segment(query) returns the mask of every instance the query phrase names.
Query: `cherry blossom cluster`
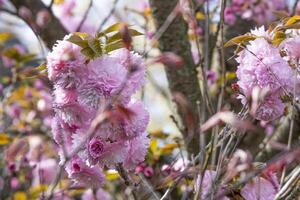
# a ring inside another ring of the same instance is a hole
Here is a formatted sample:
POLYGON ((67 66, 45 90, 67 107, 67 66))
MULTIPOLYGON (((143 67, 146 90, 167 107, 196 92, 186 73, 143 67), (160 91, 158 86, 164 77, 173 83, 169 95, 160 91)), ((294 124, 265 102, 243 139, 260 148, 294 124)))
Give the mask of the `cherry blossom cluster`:
POLYGON ((266 0, 232 0, 231 4, 225 9, 225 21, 230 25, 234 25, 237 19, 237 17, 241 17, 242 19, 253 20, 257 23, 261 25, 272 21, 275 17, 273 13, 273 11, 281 11, 285 9, 286 7, 286 1, 284 0, 272 0, 274 1, 266 0))
POLYGON ((98 187, 102 184, 104 177, 102 170, 104 168, 114 168, 121 165, 126 170, 132 170, 138 164, 144 160, 150 140, 147 136, 146 129, 149 119, 149 115, 142 103, 133 99, 132 95, 140 89, 145 81, 145 67, 140 56, 124 48, 116 50, 108 54, 103 55, 93 60, 89 60, 80 53, 82 48, 66 40, 71 36, 67 35, 61 42, 59 40, 47 57, 48 76, 54 87, 53 97, 54 101, 53 105, 56 114, 53 120, 52 131, 54 139, 59 147, 59 152, 62 163, 66 162, 66 170, 69 177, 78 185, 82 185, 92 187, 98 187), (95 126, 95 130, 91 132, 91 124, 95 123, 95 119, 102 114, 106 112, 105 119, 95 126))
POLYGON ((299 47, 300 41, 300 36, 295 32, 286 33, 289 37, 280 43, 280 45, 276 45, 272 42, 275 36, 274 31, 266 31, 264 27, 259 28, 251 31, 252 36, 257 38, 253 40, 239 53, 236 59, 238 63, 238 67, 236 72, 238 80, 238 85, 242 94, 238 96, 244 105, 248 105, 251 104, 253 113, 256 119, 264 121, 271 121, 283 115, 286 105, 291 99, 299 97, 299 91, 298 90, 300 82, 298 71, 300 67, 298 67, 300 55, 299 47))
MULTIPOLYGON (((223 176, 216 171, 207 169, 204 173, 202 179, 202 175, 198 175, 196 182, 196 188, 201 186, 202 190, 200 199, 206 199, 214 193, 217 197, 214 199, 223 200, 227 200, 232 199, 232 193, 226 193, 226 190, 230 181, 236 177, 243 179, 247 176, 248 172, 252 171, 255 166, 253 162, 253 157, 247 152, 240 149, 237 149, 228 163, 227 168, 219 187, 217 188, 215 187, 218 176, 223 176)), ((270 168, 265 170, 259 175, 254 177, 250 180, 244 185, 240 189, 240 194, 243 199, 248 200, 261 199, 268 200, 275 199, 275 196, 279 190, 279 181, 275 170, 270 168)))

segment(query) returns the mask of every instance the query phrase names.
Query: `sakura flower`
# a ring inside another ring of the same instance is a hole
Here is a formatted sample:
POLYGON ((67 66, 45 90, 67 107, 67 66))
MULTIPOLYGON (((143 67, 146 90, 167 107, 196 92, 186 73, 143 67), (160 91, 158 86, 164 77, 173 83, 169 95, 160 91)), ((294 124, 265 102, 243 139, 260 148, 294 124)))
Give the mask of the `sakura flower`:
POLYGON ((234 25, 237 19, 232 8, 231 7, 227 7, 226 6, 224 15, 225 19, 225 22, 230 25, 232 25, 230 26, 234 25))
POLYGON ((91 167, 87 166, 80 158, 76 157, 73 158, 67 163, 66 170, 68 174, 69 178, 73 180, 75 185, 80 186, 84 186, 88 187, 95 188, 101 187, 104 181, 104 175, 102 171, 99 167, 95 166, 91 167))
MULTIPOLYGON (((206 170, 204 174, 203 181, 200 175, 198 176, 197 181, 197 187, 200 187, 201 185, 201 198, 198 199, 205 199, 209 197, 208 195, 211 194, 212 190, 212 185, 216 175, 216 172, 211 170, 206 170)), ((229 198, 225 196, 218 198, 218 200, 229 200, 229 198)), ((221 188, 219 189, 218 190, 217 195, 221 195, 223 189, 221 188)), ((199 191, 199 188, 198 189, 199 191)))
POLYGON ((100 188, 99 189, 98 188, 96 192, 95 195, 91 189, 86 190, 83 194, 81 198, 81 200, 112 200, 112 198, 110 194, 104 190, 100 188))
POLYGON ((291 93, 293 87, 293 83, 291 79, 292 75, 292 70, 284 59, 279 55, 279 50, 262 38, 258 38, 250 42, 250 44, 238 55, 237 62, 239 63, 237 71, 238 85, 244 95, 249 98, 253 92, 254 88, 263 89, 268 88, 269 92, 257 110, 255 117, 261 120, 270 121, 282 116, 284 105, 280 98, 281 96, 288 95, 291 93))
POLYGON ((286 51, 288 55, 289 56, 297 61, 300 59, 300 51, 299 47, 300 43, 300 36, 296 36, 292 38, 290 38, 284 41, 282 45, 285 50, 286 48, 286 51))
POLYGON ((150 177, 153 176, 154 172, 153 168, 149 166, 145 168, 143 172, 146 177, 150 177))
POLYGON ((255 115, 257 119, 266 121, 270 121, 274 120, 280 116, 283 115, 284 111, 285 105, 280 98, 280 97, 278 94, 274 93, 266 96, 256 111, 255 115))
POLYGON ((82 104, 90 106, 94 108, 98 108, 99 100, 110 98, 122 90, 124 84, 123 84, 126 80, 126 69, 120 64, 118 59, 104 55, 100 58, 97 59, 89 64, 89 68, 91 72, 78 88, 79 98, 78 96, 78 101, 82 104))
POLYGON ((74 87, 80 83, 80 78, 84 76, 86 71, 85 67, 85 58, 80 52, 81 48, 73 43, 66 41, 70 35, 67 35, 62 41, 58 41, 56 45, 53 47, 53 51, 48 54, 47 57, 48 76, 50 80, 64 87, 74 87))
POLYGON ((254 29, 250 30, 250 33, 258 37, 264 37, 270 39, 273 37, 273 32, 269 32, 271 31, 265 29, 265 26, 261 26, 257 28, 256 26, 254 29))
POLYGON ((57 104, 62 105, 76 102, 77 100, 77 93, 75 89, 65 89, 59 86, 55 86, 54 91, 54 102, 57 104))
MULTIPOLYGON (((102 139, 98 137, 94 137, 85 144, 86 145, 86 149, 82 152, 79 153, 80 158, 86 161, 86 163, 90 166, 92 166, 98 164, 101 166, 106 166, 110 167, 116 164, 121 163, 124 161, 127 153, 127 142, 122 140, 113 142, 107 141, 102 139)), ((84 138, 83 136, 79 134, 75 134, 73 137, 73 147, 75 148, 82 143, 84 138)))
POLYGON ((53 99, 53 107, 55 111, 55 116, 52 121, 52 129, 53 137, 58 145, 58 153, 60 157, 60 164, 67 162, 66 157, 71 153, 75 153, 74 157, 67 165, 66 170, 69 177, 78 185, 88 186, 91 184, 94 188, 100 186, 103 181, 103 176, 101 168, 105 167, 109 168, 121 163, 128 170, 134 169, 135 166, 144 160, 150 140, 147 136, 146 127, 149 121, 149 115, 141 102, 135 102, 131 101, 131 96, 144 85, 145 73, 145 67, 140 56, 131 52, 126 49, 121 49, 87 62, 84 56, 80 52, 82 48, 67 41, 68 35, 62 41, 58 41, 52 52, 48 54, 47 59, 48 72, 50 81, 54 84, 53 99), (91 126, 95 117, 105 112, 106 119, 98 124, 93 134, 90 134, 91 126), (75 151, 80 148, 79 152, 75 151))
POLYGON ((18 178, 16 177, 12 177, 10 181, 10 187, 14 189, 15 190, 19 189, 20 187, 20 182, 18 178))
POLYGON ((71 145, 71 135, 72 133, 68 131, 63 129, 62 123, 63 123, 59 117, 57 116, 55 116, 52 121, 51 127, 52 129, 52 134, 53 138, 57 144, 62 145, 71 145))
POLYGON ((274 199, 277 192, 277 190, 275 186, 271 182, 264 178, 260 177, 256 177, 254 180, 248 183, 242 188, 241 193, 242 197, 246 200, 256 200, 260 199, 263 200, 272 200, 274 199))
POLYGON ((125 169, 131 170, 134 169, 137 164, 143 161, 144 161, 145 155, 147 154, 149 143, 150 145, 150 138, 147 137, 147 133, 144 133, 144 134, 129 141, 129 148, 128 153, 125 160, 123 165, 125 169))
POLYGON ((54 180, 58 171, 58 167, 57 163, 55 159, 47 158, 49 159, 44 159, 37 163, 37 164, 33 171, 33 175, 34 177, 32 185, 47 184, 51 184, 54 180))
POLYGON ((142 103, 138 101, 134 103, 130 103, 123 109, 127 109, 127 112, 131 112, 127 116, 120 111, 116 109, 112 110, 112 119, 102 125, 99 129, 97 133, 97 135, 103 138, 109 138, 113 140, 117 140, 118 138, 127 139, 131 139, 138 136, 144 132, 149 121, 149 114, 147 110, 146 111, 142 103))
POLYGON ((213 85, 216 81, 217 79, 217 75, 214 71, 210 70, 209 70, 207 71, 206 72, 206 78, 207 80, 209 85, 213 85))
POLYGON ((235 14, 237 17, 241 17, 242 19, 251 20, 255 21, 258 24, 262 25, 267 23, 275 19, 274 11, 281 11, 285 9, 287 5, 285 1, 283 0, 275 0, 271 1, 267 0, 259 0, 261 1, 253 0, 232 0, 231 3, 227 8, 233 11, 230 11, 235 14))
POLYGON ((91 120, 94 115, 92 113, 89 109, 89 108, 79 105, 81 104, 75 103, 71 103, 64 105, 54 104, 54 109, 55 109, 57 114, 62 120, 70 126, 72 127, 76 126, 77 127, 83 127, 91 120))
POLYGON ((111 56, 117 58, 118 58, 119 62, 127 71, 127 79, 126 81, 123 89, 121 95, 124 99, 125 102, 129 102, 129 98, 137 91, 138 91, 145 82, 145 74, 146 74, 145 70, 146 68, 144 64, 143 65, 142 57, 136 53, 131 52, 124 48, 120 49, 112 52, 111 56))

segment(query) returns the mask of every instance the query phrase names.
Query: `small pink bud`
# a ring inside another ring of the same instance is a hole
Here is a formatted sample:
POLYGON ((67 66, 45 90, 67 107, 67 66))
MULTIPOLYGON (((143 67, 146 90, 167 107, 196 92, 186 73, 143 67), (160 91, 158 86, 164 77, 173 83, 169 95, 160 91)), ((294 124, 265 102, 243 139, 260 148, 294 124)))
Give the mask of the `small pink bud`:
POLYGON ((232 85, 231 83, 231 88, 234 92, 238 92, 239 90, 239 85, 237 83, 233 83, 232 85))
POLYGON ((0 96, 2 94, 4 87, 1 83, 0 86, 0 96))
POLYGON ((155 62, 159 62, 163 64, 168 67, 176 68, 177 69, 181 68, 184 64, 184 62, 182 58, 174 53, 170 52, 165 52, 163 53, 157 58, 155 62))
POLYGON ((154 171, 152 167, 149 166, 145 168, 143 172, 146 177, 151 177, 154 173, 154 171))
POLYGON ((13 163, 9 164, 9 167, 8 167, 11 172, 14 172, 16 170, 16 166, 15 163, 13 163))
POLYGON ((171 173, 172 169, 171 169, 170 165, 164 164, 161 169, 162 171, 163 172, 167 175, 171 173))
POLYGON ((135 170, 136 173, 140 173, 144 171, 145 167, 141 165, 138 165, 135 170))
POLYGON ((43 9, 37 13, 36 19, 36 23, 39 27, 44 28, 49 23, 50 19, 50 15, 48 10, 47 9, 43 9))
POLYGON ((18 11, 18 12, 20 16, 21 17, 25 20, 27 21, 31 21, 32 19, 32 13, 27 7, 23 6, 21 6, 18 11))
POLYGON ((15 177, 13 177, 10 182, 11 188, 16 189, 18 189, 20 185, 19 180, 15 177))
POLYGON ((42 90, 44 88, 44 84, 42 80, 38 79, 34 82, 34 87, 38 90, 42 90))

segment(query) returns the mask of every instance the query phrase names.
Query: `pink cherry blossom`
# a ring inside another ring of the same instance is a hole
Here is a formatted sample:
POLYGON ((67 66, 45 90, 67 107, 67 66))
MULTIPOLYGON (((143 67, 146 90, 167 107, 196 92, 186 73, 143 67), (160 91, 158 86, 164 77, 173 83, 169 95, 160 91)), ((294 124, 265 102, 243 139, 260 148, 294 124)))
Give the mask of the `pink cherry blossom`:
MULTIPOLYGON (((197 181, 197 187, 200 187, 201 184, 201 189, 202 193, 201 194, 201 198, 198 199, 205 199, 209 197, 208 195, 212 192, 212 185, 216 175, 216 172, 211 170, 206 170, 204 174, 203 181, 200 175, 198 176, 197 181)), ((225 196, 221 197, 217 200, 229 200, 229 198, 225 196)), ((220 188, 217 193, 220 194, 222 193, 222 188, 220 188)))
POLYGON ((282 45, 281 45, 286 51, 290 57, 298 61, 300 58, 300 51, 299 47, 300 43, 300 36, 295 36, 297 37, 290 38, 284 41, 282 45))
POLYGON ((146 128, 149 121, 149 115, 141 102, 132 100, 132 95, 141 88, 145 81, 145 67, 140 56, 125 49, 117 50, 109 54, 102 55, 96 59, 86 62, 86 58, 80 53, 80 47, 67 41, 68 35, 62 41, 58 41, 52 52, 47 55, 47 63, 49 78, 54 84, 53 99, 53 107, 55 111, 55 116, 52 121, 52 130, 53 138, 57 144, 60 158, 60 164, 65 163, 67 156, 71 153, 75 154, 73 159, 68 162, 66 169, 69 177, 79 186, 82 182, 84 186, 99 187, 103 181, 103 176, 101 171, 102 167, 113 168, 117 165, 122 164, 126 170, 132 170, 137 165, 144 160, 149 145, 150 139, 147 137, 146 128), (107 117, 103 122, 98 125, 94 133, 89 135, 90 126, 96 116, 102 112, 106 112, 107 117))
POLYGON ((62 41, 58 41, 53 48, 52 52, 47 55, 48 76, 50 80, 58 84, 68 88, 77 86, 80 82, 81 78, 85 75, 86 69, 84 71, 85 62, 85 58, 80 52, 80 47, 65 40, 71 35, 67 35, 62 41))
MULTIPOLYGON (((269 92, 257 110, 255 117, 261 120, 270 121, 279 117, 283 114, 284 106, 280 96, 290 95, 293 87, 292 76, 292 70, 288 64, 280 55, 279 50, 263 38, 258 38, 250 42, 243 51, 240 52, 238 58, 236 59, 239 64, 236 74, 237 74, 239 88, 246 98, 250 98, 254 89, 254 88, 265 89, 267 88, 269 92)), ((242 101, 243 105, 247 102, 242 101)))
POLYGON ((141 102, 137 101, 138 102, 132 102, 128 104, 124 109, 128 109, 129 115, 128 117, 116 109, 112 110, 112 114, 111 114, 114 119, 110 120, 106 123, 105 123, 98 129, 97 134, 99 136, 103 138, 109 138, 115 140, 122 138, 123 139, 130 139, 134 138, 138 136, 145 131, 147 125, 149 121, 149 114, 147 110, 146 110, 141 102))
POLYGON ((112 200, 112 198, 109 193, 104 190, 100 188, 99 189, 98 188, 96 192, 95 195, 91 189, 86 190, 82 195, 81 200, 112 200))
POLYGON ((257 199, 266 200, 273 200, 277 192, 277 190, 275 186, 269 181, 261 177, 256 177, 256 178, 245 185, 241 190, 241 194, 244 199, 245 197, 245 200, 259 200, 257 199))
POLYGON ((144 134, 129 141, 129 149, 125 160, 123 165, 126 169, 130 170, 134 169, 136 165, 143 161, 144 161, 145 155, 147 154, 149 143, 150 145, 150 138, 148 138, 147 133, 144 133, 144 134))
POLYGON ((95 188, 101 187, 105 179, 102 171, 99 167, 95 166, 91 167, 87 166, 80 158, 76 157, 75 157, 67 163, 66 170, 68 174, 68 177, 72 179, 73 180, 75 185, 88 187, 95 188))

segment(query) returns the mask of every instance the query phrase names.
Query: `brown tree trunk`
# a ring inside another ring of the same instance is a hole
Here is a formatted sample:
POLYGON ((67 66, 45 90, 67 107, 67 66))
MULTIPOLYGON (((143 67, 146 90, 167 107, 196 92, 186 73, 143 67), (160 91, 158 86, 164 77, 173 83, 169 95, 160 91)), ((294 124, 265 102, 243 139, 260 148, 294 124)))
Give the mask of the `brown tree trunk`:
MULTIPOLYGON (((159 48, 162 52, 166 52, 170 51, 175 53, 183 58, 185 65, 180 69, 176 69, 166 66, 166 71, 170 89, 173 95, 177 93, 184 95, 189 106, 188 111, 177 103, 177 110, 183 126, 183 134, 188 152, 195 155, 199 152, 199 124, 198 107, 197 103, 201 98, 201 93, 197 76, 196 66, 193 60, 190 43, 187 34, 188 27, 182 16, 179 13, 175 19, 159 39, 159 48)), ((150 4, 152 8, 157 30, 164 24, 164 23, 179 1, 173 0, 150 0, 150 4)))

